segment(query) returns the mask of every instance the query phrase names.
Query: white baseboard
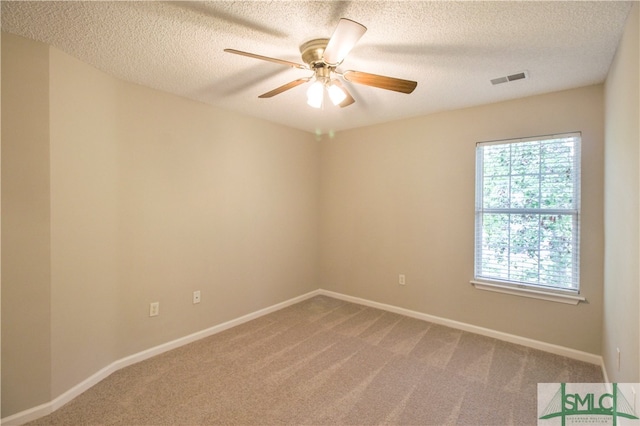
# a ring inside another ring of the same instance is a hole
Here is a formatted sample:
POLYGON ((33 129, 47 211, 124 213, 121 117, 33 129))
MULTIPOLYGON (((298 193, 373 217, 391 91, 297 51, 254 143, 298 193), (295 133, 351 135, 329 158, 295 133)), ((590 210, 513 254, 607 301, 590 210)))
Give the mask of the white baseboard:
POLYGON ((402 308, 395 306, 372 301, 325 290, 319 290, 319 294, 359 304, 392 312, 411 317, 462 330, 533 348, 574 359, 598 365, 603 365, 603 361, 601 356, 565 347, 494 330, 423 313, 402 308))
POLYGON ((51 401, 7 417, 0 420, 0 424, 8 426, 18 426, 49 414, 61 407, 116 371, 168 351, 223 331, 318 295, 323 295, 346 301, 384 310, 454 328, 533 348, 601 366, 605 380, 608 380, 602 357, 597 355, 498 331, 431 315, 395 306, 372 301, 325 290, 319 289, 285 301, 240 317, 154 347, 115 361, 51 401))
POLYGON ((52 413, 113 373, 123 368, 171 350, 223 331, 305 300, 320 294, 320 289, 285 301, 237 318, 200 331, 148 349, 115 361, 97 372, 51 401, 7 417, 0 420, 0 424, 8 426, 17 426, 34 420, 52 413))

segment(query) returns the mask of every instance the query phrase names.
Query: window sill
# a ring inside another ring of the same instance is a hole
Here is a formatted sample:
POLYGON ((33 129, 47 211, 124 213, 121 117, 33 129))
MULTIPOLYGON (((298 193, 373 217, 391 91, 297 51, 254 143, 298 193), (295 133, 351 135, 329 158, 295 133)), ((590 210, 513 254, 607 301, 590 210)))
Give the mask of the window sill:
POLYGON ((578 296, 541 290, 537 290, 528 288, 521 288, 498 284, 494 283, 471 280, 470 283, 477 289, 509 294, 523 297, 527 297, 555 302, 576 305, 581 302, 586 303, 586 298, 578 296))

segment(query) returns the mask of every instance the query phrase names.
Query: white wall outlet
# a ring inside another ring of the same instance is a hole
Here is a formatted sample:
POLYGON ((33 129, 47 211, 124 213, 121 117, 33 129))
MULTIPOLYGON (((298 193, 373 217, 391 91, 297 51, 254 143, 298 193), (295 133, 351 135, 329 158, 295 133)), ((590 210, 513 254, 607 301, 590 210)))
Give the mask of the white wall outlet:
POLYGON ((150 303, 149 312, 149 316, 151 317, 160 315, 159 314, 159 302, 154 302, 150 303))
POLYGON ((400 285, 405 285, 406 283, 406 279, 404 274, 399 274, 398 279, 399 286, 400 285))
POLYGON ((201 299, 201 293, 199 290, 193 292, 193 304, 195 304, 200 303, 201 299))

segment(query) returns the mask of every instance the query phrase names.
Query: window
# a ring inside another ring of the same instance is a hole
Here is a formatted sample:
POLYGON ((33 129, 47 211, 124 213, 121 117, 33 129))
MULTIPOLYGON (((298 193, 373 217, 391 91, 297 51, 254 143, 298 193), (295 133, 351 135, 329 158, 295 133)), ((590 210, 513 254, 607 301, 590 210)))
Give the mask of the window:
POLYGON ((475 280, 495 282, 502 286, 537 290, 563 290, 576 294, 579 290, 579 229, 580 207, 580 152, 581 138, 579 133, 566 134, 523 139, 477 143, 476 150, 475 271, 475 280))

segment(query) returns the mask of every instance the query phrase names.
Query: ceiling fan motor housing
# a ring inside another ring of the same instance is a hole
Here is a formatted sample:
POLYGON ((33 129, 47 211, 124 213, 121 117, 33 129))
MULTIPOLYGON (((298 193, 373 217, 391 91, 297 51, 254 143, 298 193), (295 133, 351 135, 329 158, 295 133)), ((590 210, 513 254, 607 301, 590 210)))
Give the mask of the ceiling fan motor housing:
POLYGON ((315 72, 315 76, 318 81, 323 81, 327 84, 331 79, 331 72, 335 70, 335 66, 332 66, 323 61, 323 57, 325 49, 328 43, 329 39, 313 39, 301 45, 300 49, 303 61, 308 64, 310 68, 315 72))
POLYGON ((300 52, 301 52, 303 61, 309 65, 312 69, 328 65, 323 61, 323 57, 325 49, 328 43, 329 39, 314 39, 304 43, 300 47, 300 52))

